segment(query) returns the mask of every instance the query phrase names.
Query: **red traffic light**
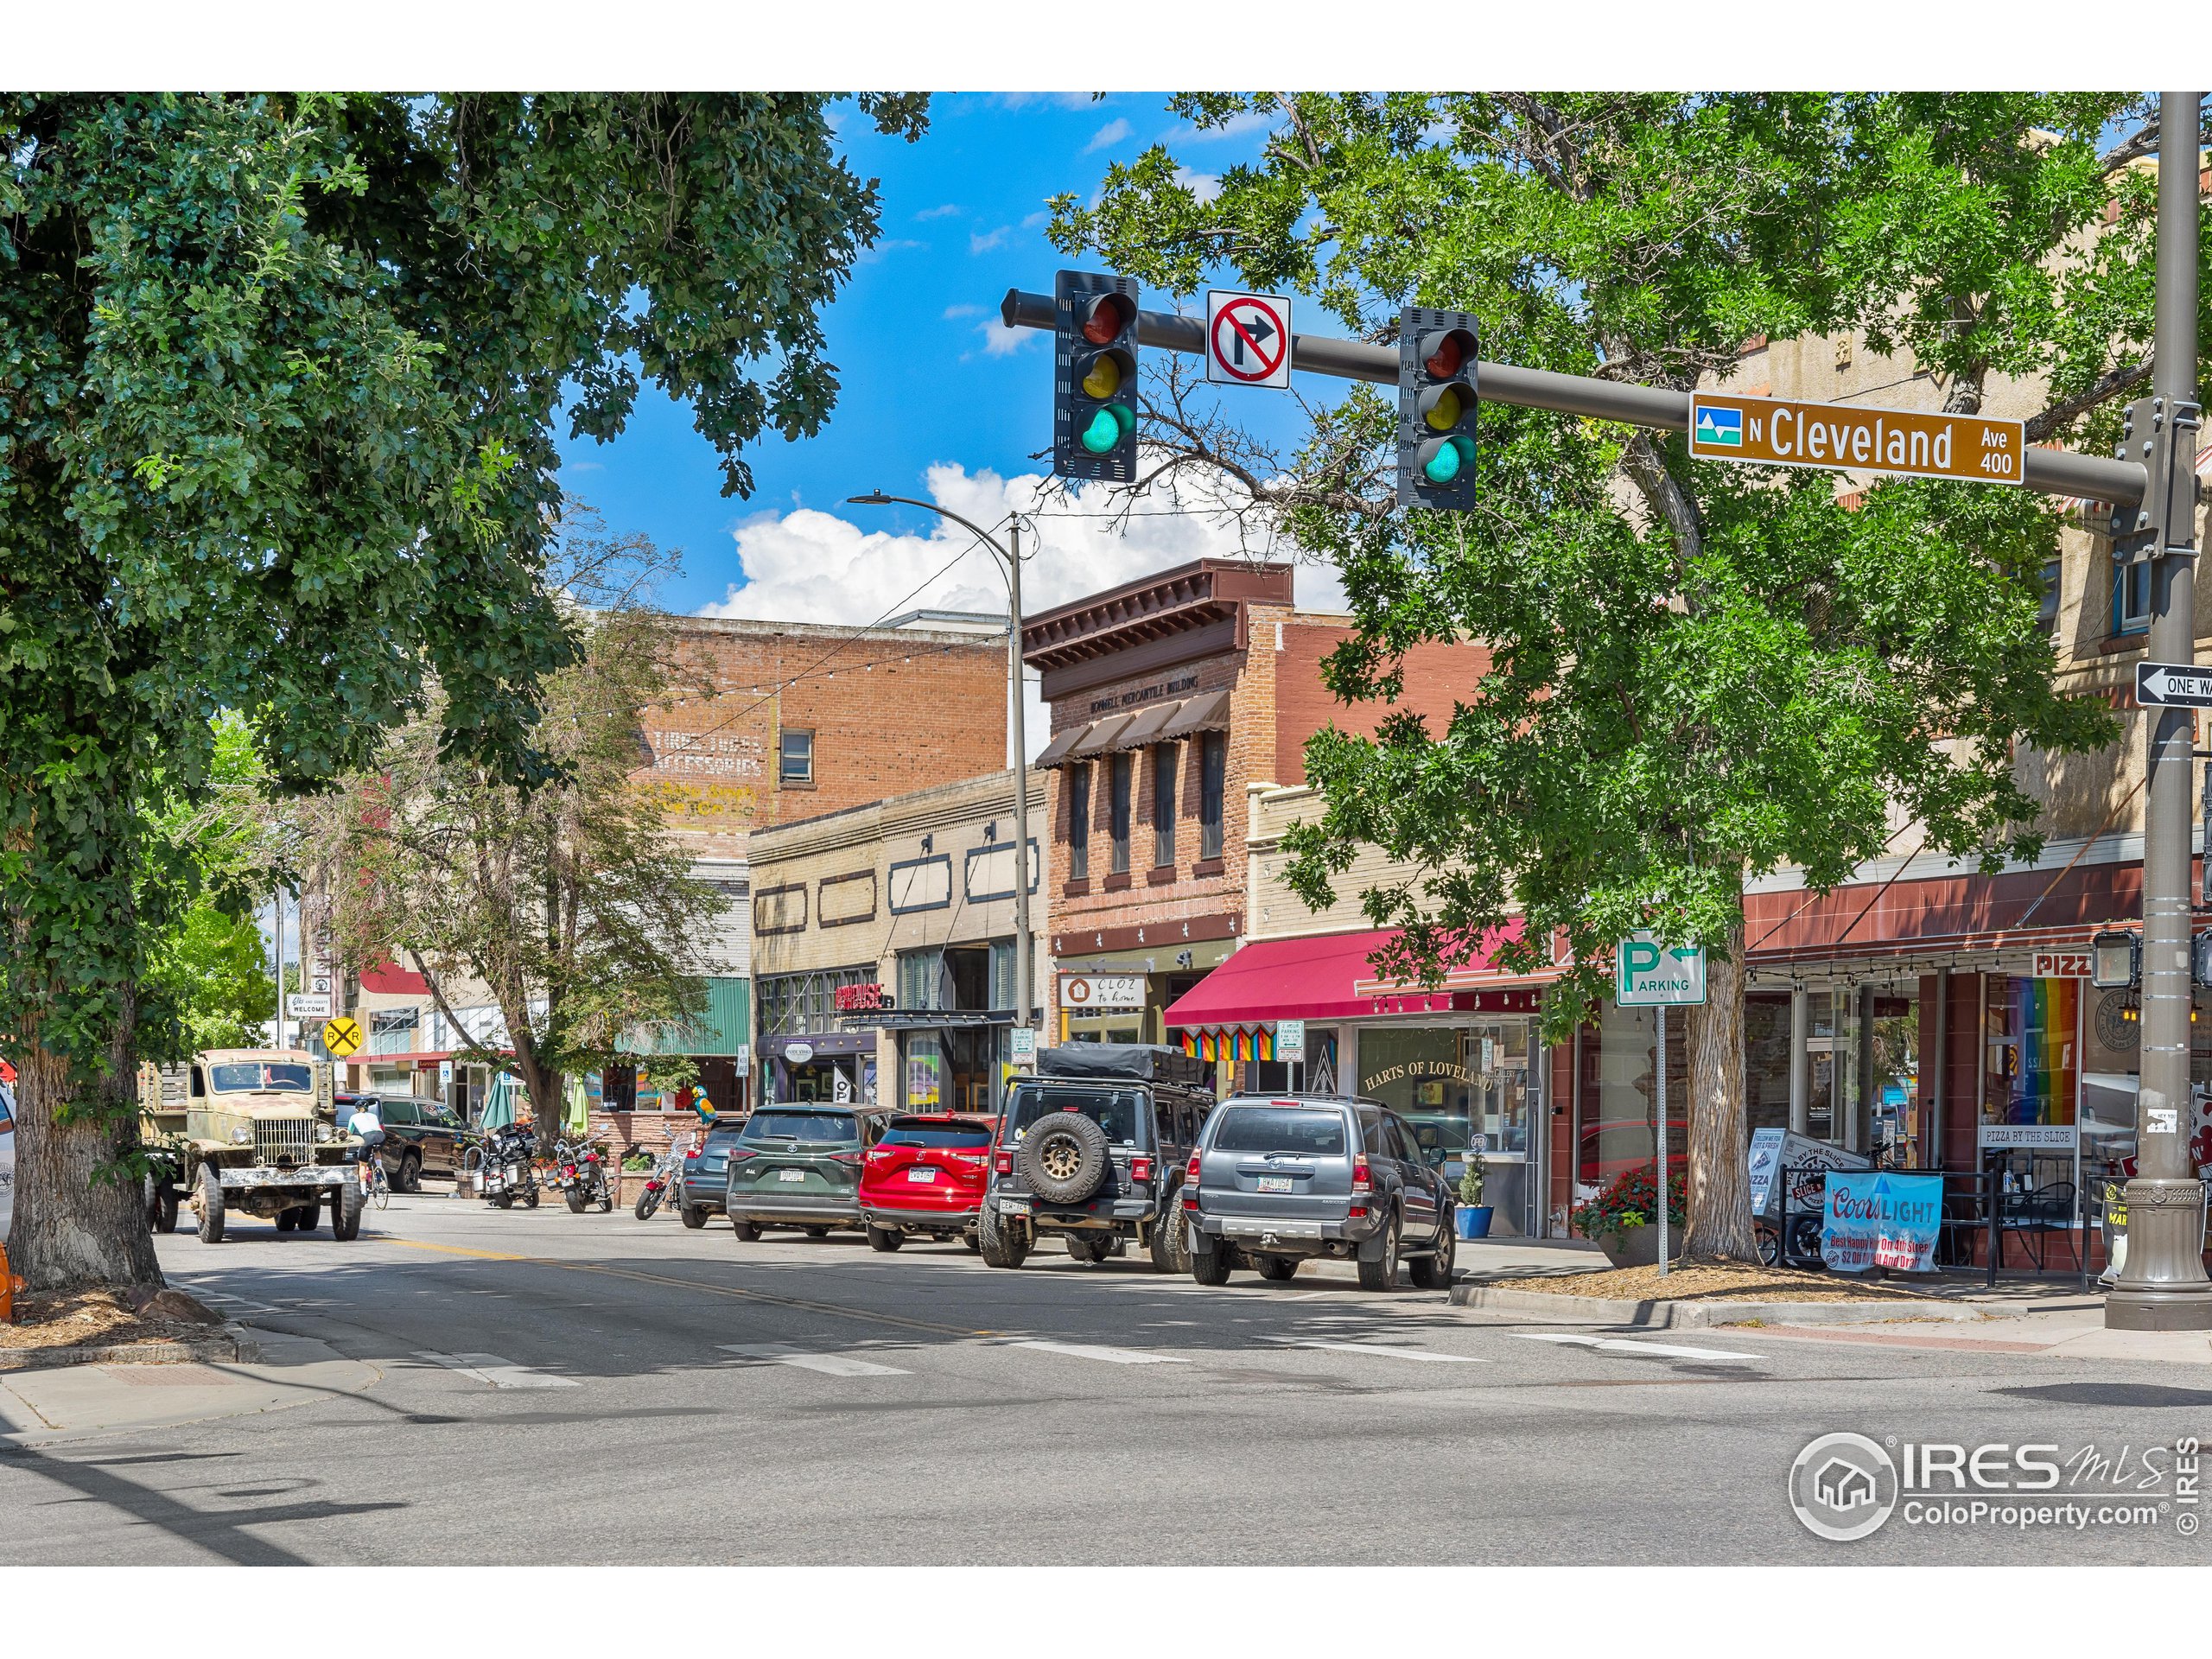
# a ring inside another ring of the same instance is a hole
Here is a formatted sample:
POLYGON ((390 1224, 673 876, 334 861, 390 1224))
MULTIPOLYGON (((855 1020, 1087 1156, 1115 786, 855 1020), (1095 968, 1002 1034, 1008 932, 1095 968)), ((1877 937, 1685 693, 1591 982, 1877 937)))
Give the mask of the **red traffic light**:
POLYGON ((1421 341, 1422 366, 1430 376, 1439 378, 1450 378, 1457 376, 1472 358, 1477 348, 1472 335, 1465 329, 1452 329, 1427 334, 1421 341))
POLYGON ((1093 345, 1103 346, 1112 343, 1134 322, 1136 315, 1134 302, 1120 293, 1104 293, 1093 297, 1085 308, 1081 330, 1084 338, 1093 345))

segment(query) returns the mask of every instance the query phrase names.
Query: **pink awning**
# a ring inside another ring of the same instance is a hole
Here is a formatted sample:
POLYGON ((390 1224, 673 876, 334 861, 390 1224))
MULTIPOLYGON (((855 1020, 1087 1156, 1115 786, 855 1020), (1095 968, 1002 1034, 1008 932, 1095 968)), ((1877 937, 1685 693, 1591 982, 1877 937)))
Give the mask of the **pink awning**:
POLYGON ((1530 976, 1501 972, 1494 963, 1497 948, 1521 936, 1517 921, 1495 937, 1479 957, 1447 972, 1441 984, 1434 988, 1379 977, 1370 959, 1398 930, 1376 930, 1306 938, 1249 942, 1166 1011, 1166 1025, 1185 1028, 1249 1025, 1286 1019, 1325 1020, 1471 1009, 1483 991, 1542 986, 1558 976, 1556 969, 1530 976))

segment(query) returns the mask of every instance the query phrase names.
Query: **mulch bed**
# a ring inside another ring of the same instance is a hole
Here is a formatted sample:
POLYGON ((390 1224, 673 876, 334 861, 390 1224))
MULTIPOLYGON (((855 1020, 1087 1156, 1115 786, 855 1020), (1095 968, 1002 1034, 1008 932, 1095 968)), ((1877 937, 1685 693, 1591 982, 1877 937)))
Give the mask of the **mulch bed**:
POLYGON ((1494 1281, 1496 1287, 1560 1295, 1634 1300, 1815 1302, 1924 1301, 1931 1300, 1923 1294, 1891 1284, 1855 1281, 1804 1271, 1726 1263, 1695 1263, 1675 1266, 1662 1278, 1656 1266, 1643 1266, 1560 1276, 1535 1276, 1494 1281))
POLYGON ((123 1292, 101 1289, 16 1297, 14 1324, 0 1323, 0 1358, 13 1359, 66 1351, 102 1350, 143 1344, 203 1341, 223 1334, 223 1319, 183 1292, 175 1290, 123 1292))

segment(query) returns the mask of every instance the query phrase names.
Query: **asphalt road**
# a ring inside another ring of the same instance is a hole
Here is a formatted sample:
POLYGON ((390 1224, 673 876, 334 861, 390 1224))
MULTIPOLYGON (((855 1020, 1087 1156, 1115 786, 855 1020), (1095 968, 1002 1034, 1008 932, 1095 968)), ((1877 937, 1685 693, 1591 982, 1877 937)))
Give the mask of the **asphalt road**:
POLYGON ((277 1349, 366 1362, 376 1380, 280 1411, 0 1446, 0 1502, 10 1559, 27 1563, 504 1563, 562 1556, 581 1563, 1224 1563, 2203 1562, 2209 1541, 2158 1524, 2069 1531, 1891 1523, 1861 1543, 1823 1542, 1799 1527, 1784 1491, 1792 1459, 1817 1433, 2134 1450, 2212 1433, 2212 1370, 1733 1330, 1647 1334, 1514 1323, 1451 1308, 1441 1292, 1363 1296, 1342 1272, 1271 1284, 1244 1274, 1218 1291, 1157 1275, 1141 1257, 1091 1268, 1044 1249, 1020 1273, 992 1271, 957 1244, 875 1255, 855 1235, 739 1243, 726 1224, 492 1210, 436 1197, 395 1199, 350 1246, 250 1224, 213 1249, 185 1232, 160 1242, 171 1278, 264 1331, 305 1339, 277 1349))

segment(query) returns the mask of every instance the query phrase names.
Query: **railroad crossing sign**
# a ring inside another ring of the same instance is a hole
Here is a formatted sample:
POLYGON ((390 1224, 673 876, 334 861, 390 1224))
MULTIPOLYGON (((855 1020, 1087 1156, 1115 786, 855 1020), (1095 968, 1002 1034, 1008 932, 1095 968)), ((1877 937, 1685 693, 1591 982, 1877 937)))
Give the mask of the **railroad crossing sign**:
POLYGON ((1640 930, 1618 944, 1616 953, 1616 1002, 1622 1007, 1703 1005, 1707 1001, 1705 953, 1701 947, 1665 945, 1649 930, 1640 930))
POLYGON ((2024 481, 2024 423, 1960 415, 1816 404, 1700 391, 1691 394, 1689 448, 1699 458, 1843 471, 1897 474, 2017 486, 2024 481))
POLYGON ((2212 666, 2145 662, 2137 664, 2136 699, 2139 705, 2212 708, 2212 666))
POLYGON ((1208 295, 1207 377, 1209 383, 1287 388, 1290 371, 1290 299, 1287 296, 1211 291, 1208 295))
POLYGON ((357 1052, 363 1045, 363 1033, 359 1021, 350 1015, 339 1015, 326 1021, 321 1033, 324 1046, 334 1058, 344 1059, 357 1052))

